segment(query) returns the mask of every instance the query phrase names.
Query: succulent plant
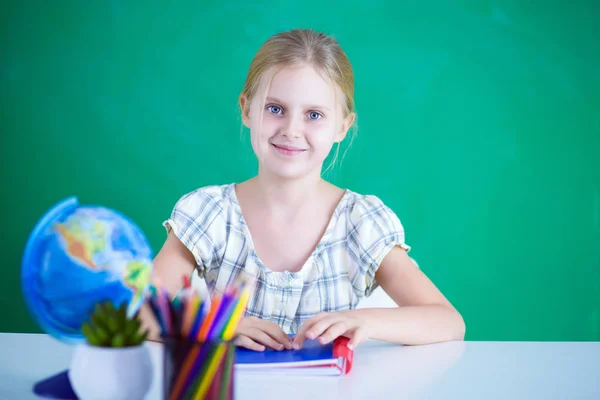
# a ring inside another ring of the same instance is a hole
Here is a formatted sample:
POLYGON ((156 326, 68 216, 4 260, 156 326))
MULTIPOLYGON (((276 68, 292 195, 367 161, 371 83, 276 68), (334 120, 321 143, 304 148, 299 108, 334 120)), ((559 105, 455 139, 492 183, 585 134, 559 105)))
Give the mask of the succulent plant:
POLYGON ((130 347, 139 345, 144 342, 148 335, 148 331, 141 332, 141 324, 137 314, 130 318, 127 317, 126 302, 123 303, 116 309, 111 301, 107 301, 103 303, 96 303, 93 312, 90 313, 90 320, 85 322, 82 327, 82 331, 88 343, 93 346, 106 347, 130 347))

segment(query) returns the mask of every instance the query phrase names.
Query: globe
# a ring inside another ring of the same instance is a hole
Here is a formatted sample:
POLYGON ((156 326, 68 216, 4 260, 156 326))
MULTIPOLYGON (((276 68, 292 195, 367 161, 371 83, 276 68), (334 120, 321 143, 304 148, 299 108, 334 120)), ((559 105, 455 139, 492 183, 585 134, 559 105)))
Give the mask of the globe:
POLYGON ((141 307, 150 284, 152 265, 152 249, 140 228, 131 220, 117 211, 101 206, 80 206, 76 197, 69 197, 50 208, 35 225, 27 241, 22 260, 21 281, 24 299, 29 312, 34 320, 42 330, 61 341, 68 343, 80 343, 85 339, 81 329, 84 322, 88 320, 97 302, 111 301, 116 308, 126 302, 128 317, 134 315, 141 307))

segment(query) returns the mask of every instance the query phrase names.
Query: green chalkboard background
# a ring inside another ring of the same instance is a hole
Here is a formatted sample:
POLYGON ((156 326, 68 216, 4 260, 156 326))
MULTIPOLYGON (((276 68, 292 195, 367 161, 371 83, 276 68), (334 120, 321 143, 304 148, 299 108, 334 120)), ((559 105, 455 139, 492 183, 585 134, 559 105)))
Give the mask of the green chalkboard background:
POLYGON ((397 3, 390 1, 202 1, 157 2, 97 1, 14 1, 3 2, 0 20, 0 158, 1 196, 0 331, 40 332, 26 312, 20 289, 20 260, 28 232, 48 207, 67 196, 78 195, 80 202, 106 205, 128 214, 143 228, 157 252, 166 236, 161 224, 180 195, 199 186, 242 181, 255 173, 256 163, 237 111, 237 99, 253 54, 270 34, 296 27, 312 27, 337 36, 355 66, 359 131, 344 160, 327 176, 332 182, 356 191, 378 195, 399 214, 419 265, 465 315, 468 340, 600 340, 600 3, 596 1, 421 1, 397 3))

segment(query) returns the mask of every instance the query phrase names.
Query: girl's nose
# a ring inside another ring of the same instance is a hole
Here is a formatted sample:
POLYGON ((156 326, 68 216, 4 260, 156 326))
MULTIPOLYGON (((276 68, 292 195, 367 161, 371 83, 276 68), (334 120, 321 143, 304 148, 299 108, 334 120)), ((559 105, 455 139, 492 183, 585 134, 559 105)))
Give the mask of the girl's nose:
POLYGON ((302 122, 300 118, 292 116, 288 116, 288 117, 282 131, 283 135, 292 138, 297 138, 301 136, 302 128, 302 122))

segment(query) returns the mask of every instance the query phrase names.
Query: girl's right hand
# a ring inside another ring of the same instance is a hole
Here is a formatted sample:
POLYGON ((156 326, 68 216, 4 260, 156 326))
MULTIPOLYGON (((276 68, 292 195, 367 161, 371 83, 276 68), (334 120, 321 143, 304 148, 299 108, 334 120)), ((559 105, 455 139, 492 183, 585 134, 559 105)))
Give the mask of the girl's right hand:
POLYGON ((236 345, 257 351, 264 351, 266 346, 275 350, 292 349, 292 344, 291 340, 281 327, 275 323, 252 316, 243 318, 238 325, 237 334, 236 345))

